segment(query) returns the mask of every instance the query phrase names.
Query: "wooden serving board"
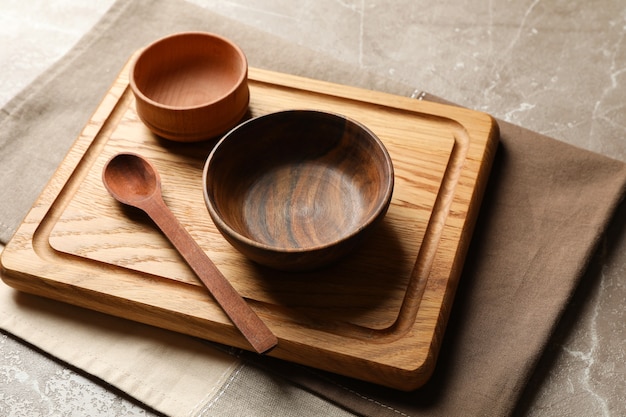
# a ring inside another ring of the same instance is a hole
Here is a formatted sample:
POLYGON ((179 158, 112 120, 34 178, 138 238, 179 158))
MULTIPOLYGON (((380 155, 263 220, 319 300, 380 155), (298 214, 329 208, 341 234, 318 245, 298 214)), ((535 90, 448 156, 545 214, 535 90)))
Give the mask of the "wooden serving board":
POLYGON ((314 109, 341 113, 365 124, 383 140, 395 164, 395 188, 391 206, 382 224, 357 252, 331 268, 309 273, 283 273, 257 266, 235 251, 215 229, 203 202, 201 172, 213 142, 183 144, 165 141, 151 134, 137 117, 125 67, 1 256, 3 279, 10 287, 148 324, 246 349, 251 349, 170 244, 143 213, 120 205, 107 194, 101 182, 103 164, 119 151, 134 151, 151 159, 161 174, 165 201, 195 239, 280 340, 271 356, 402 390, 418 389, 432 374, 498 140, 498 127, 488 115, 470 110, 251 68, 249 73, 251 97, 249 117, 286 109, 314 109))

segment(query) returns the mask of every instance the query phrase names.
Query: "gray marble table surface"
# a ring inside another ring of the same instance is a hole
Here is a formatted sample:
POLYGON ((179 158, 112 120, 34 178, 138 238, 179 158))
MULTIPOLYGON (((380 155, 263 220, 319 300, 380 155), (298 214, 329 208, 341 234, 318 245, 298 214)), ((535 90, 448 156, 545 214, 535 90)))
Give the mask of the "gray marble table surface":
MULTIPOLYGON (((438 2, 403 0, 306 0, 291 2, 284 0, 192 0, 202 7, 366 69, 404 82, 447 99, 564 141, 626 162, 626 3, 618 0, 519 0, 443 0, 438 2)), ((610 249, 610 255, 567 312, 559 337, 554 341, 519 410, 522 415, 626 416, 626 239, 620 236, 610 249)), ((77 0, 25 1, 0 0, 0 106, 9 100, 74 45, 112 4, 112 0, 86 2, 77 0)), ((4 409, 27 415, 153 415, 149 411, 9 336, 0 332, 0 403, 4 409), (18 387, 21 403, 2 389, 3 383, 18 387)))

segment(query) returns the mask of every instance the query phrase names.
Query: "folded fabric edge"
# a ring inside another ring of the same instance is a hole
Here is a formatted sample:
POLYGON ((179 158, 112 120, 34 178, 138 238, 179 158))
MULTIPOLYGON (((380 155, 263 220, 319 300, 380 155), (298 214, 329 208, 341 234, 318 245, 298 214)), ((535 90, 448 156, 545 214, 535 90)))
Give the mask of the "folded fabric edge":
POLYGON ((616 197, 607 207, 609 221, 603 229, 598 233, 589 249, 587 257, 588 261, 582 265, 580 277, 570 290, 567 303, 564 303, 550 330, 549 334, 540 353, 530 365, 526 377, 527 382, 525 386, 521 387, 514 411, 511 415, 524 416, 548 376, 550 370, 554 364, 561 345, 564 340, 569 334, 580 315, 580 310, 588 298, 592 288, 601 278, 602 268, 614 254, 613 248, 620 237, 626 229, 626 180, 616 195, 616 197))
MULTIPOLYGON (((320 389, 313 386, 308 382, 304 384, 300 383, 300 385, 307 387, 309 387, 310 391, 317 392, 326 397, 329 398, 329 394, 324 391, 323 393, 320 389)), ((356 397, 360 397, 358 393, 354 392, 351 393, 356 397)), ((41 82, 46 82, 43 77, 41 82)), ((368 399, 368 401, 375 401, 372 399, 368 399)), ((597 242, 593 245, 597 247, 597 242)), ((349 390, 349 388, 345 387, 343 387, 347 390, 349 390)), ((26 96, 22 99, 27 98, 26 96)), ((118 2, 121 3, 125 3, 123 2, 118 2)), ((393 415, 397 415, 397 412, 396 414, 393 415)), ((1 119, 0 122, 1 124, 1 119)))

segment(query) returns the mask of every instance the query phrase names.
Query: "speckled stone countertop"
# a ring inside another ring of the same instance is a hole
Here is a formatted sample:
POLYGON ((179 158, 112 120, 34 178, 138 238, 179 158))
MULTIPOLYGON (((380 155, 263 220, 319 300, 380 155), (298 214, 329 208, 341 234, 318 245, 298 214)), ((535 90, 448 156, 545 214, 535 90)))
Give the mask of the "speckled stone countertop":
MULTIPOLYGON (((403 82, 455 102, 595 152, 626 161, 626 3, 617 1, 539 1, 469 0, 432 2, 404 0, 385 2, 370 0, 306 0, 295 2, 276 0, 245 1, 194 0, 193 3, 360 67, 403 82)), ((602 259, 591 269, 563 320, 560 333, 554 340, 518 409, 520 415, 626 416, 626 232, 620 229, 606 247, 602 259)), ((149 411, 16 340, 0 332, 0 409, 18 415, 152 415, 149 411)), ((0 0, 0 102, 1 106, 59 58, 86 32, 112 4, 112 0, 88 2, 69 0, 19 2, 0 0)))

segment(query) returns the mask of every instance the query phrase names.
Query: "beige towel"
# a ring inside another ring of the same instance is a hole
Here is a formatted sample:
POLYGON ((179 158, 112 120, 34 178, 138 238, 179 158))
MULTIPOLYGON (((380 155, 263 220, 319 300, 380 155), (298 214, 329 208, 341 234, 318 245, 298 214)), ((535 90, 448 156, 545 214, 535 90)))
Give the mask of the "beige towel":
MULTIPOLYGON (((153 408, 170 415, 338 415, 343 411, 285 381, 283 377, 355 412, 373 416, 426 415, 507 415, 515 406, 570 297, 579 282, 625 189, 626 167, 622 163, 572 147, 512 125, 501 123, 502 141, 461 282, 438 366, 430 383, 414 393, 400 393, 275 360, 215 346, 183 336, 14 292, 3 284, 0 291, 0 327, 123 390, 153 408)), ((0 235, 6 242, 132 52, 161 35, 182 30, 208 30, 231 38, 245 50, 252 66, 406 95, 415 88, 383 80, 177 0, 144 1, 119 1, 66 57, 7 105, 0 115, 1 176, 0 235)))

